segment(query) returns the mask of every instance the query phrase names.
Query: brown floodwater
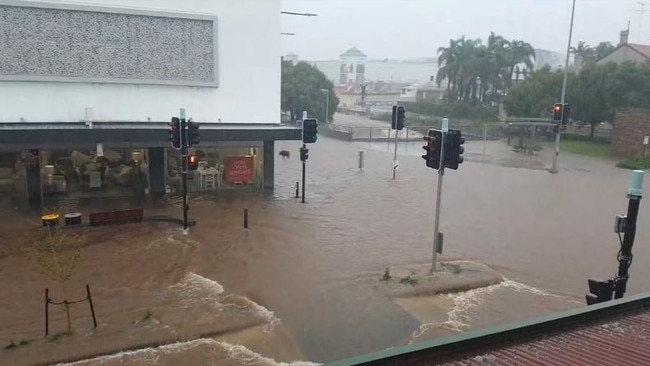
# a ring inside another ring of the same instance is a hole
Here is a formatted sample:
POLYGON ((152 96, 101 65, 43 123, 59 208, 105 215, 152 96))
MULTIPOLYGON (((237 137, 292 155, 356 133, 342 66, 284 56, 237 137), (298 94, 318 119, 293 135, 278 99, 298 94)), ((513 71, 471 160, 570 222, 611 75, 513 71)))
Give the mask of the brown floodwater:
MULTIPOLYGON (((537 156, 523 156, 513 152, 502 142, 466 142, 466 161, 458 171, 446 171, 444 182, 440 230, 445 234, 443 258, 460 258, 490 264, 509 280, 492 288, 429 299, 433 312, 423 305, 389 299, 361 280, 369 275, 381 276, 385 267, 426 263, 431 260, 435 204, 436 173, 423 164, 421 143, 400 144, 398 179, 392 180, 392 144, 352 143, 323 138, 309 147, 305 204, 295 198, 295 182, 300 180, 301 167, 297 152, 289 159, 276 158, 276 189, 271 196, 236 194, 225 197, 193 197, 189 215, 198 222, 186 237, 174 227, 151 231, 145 235, 129 235, 129 226, 115 228, 124 242, 142 243, 134 253, 123 243, 124 256, 113 264, 123 280, 117 285, 106 279, 99 285, 113 290, 97 290, 102 295, 118 298, 139 289, 145 291, 147 305, 158 310, 182 302, 182 292, 173 298, 159 294, 160 289, 172 289, 192 272, 252 303, 246 306, 247 311, 279 320, 307 360, 322 363, 403 344, 541 315, 571 307, 582 306, 588 277, 606 277, 616 273, 618 240, 613 231, 614 216, 627 210, 626 192, 632 173, 616 168, 613 162, 565 154, 560 155, 560 174, 550 174, 543 169, 551 163, 548 150, 537 156), (242 229, 244 208, 250 211, 250 230, 242 229), (365 169, 358 169, 358 151, 364 151, 365 169)), ((628 295, 650 290, 649 208, 641 202, 628 295)), ((189 353, 226 352, 223 344, 205 341, 168 347, 189 353)), ((171 200, 169 207, 149 211, 181 216, 177 200, 171 200)), ((299 142, 277 142, 276 153, 283 149, 298 152, 299 142)), ((185 332, 192 333, 192 323, 187 323, 185 332)), ((201 305, 206 314, 213 310, 207 305, 201 305)), ((10 270, 0 269, 1 277, 10 270)))

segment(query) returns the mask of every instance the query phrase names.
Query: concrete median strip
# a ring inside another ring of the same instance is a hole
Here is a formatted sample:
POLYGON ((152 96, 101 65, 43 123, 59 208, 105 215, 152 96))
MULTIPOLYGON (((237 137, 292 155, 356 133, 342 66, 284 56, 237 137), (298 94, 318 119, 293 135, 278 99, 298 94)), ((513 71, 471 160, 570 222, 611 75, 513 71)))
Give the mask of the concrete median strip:
POLYGON ((381 291, 391 297, 396 298, 416 297, 467 291, 500 283, 503 279, 500 273, 484 264, 468 261, 447 261, 440 264, 438 271, 430 273, 430 265, 420 265, 393 267, 389 268, 388 273, 378 279, 376 287, 381 291))

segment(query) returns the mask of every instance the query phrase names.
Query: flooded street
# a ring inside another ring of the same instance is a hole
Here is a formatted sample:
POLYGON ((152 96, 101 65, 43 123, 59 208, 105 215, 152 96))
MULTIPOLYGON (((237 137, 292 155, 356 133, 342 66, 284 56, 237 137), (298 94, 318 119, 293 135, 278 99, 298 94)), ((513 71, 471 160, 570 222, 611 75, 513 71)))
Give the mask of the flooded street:
MULTIPOLYGON (((253 303, 238 304, 265 319, 278 319, 291 337, 306 361, 325 362, 427 339, 529 318, 583 305, 589 277, 606 277, 615 273, 618 239, 613 232, 614 216, 627 210, 626 192, 632 172, 616 168, 612 162, 565 154, 560 155, 560 174, 550 174, 542 168, 551 161, 548 149, 533 158, 512 152, 502 141, 487 142, 483 160, 483 141, 467 141, 465 162, 458 171, 447 171, 444 181, 441 224, 445 237, 443 259, 458 258, 486 263, 503 274, 508 280, 496 287, 430 298, 423 302, 393 301, 360 279, 372 276, 380 277, 386 267, 428 263, 431 259, 435 202, 436 172, 424 166, 421 143, 400 144, 398 179, 392 180, 392 144, 349 143, 321 137, 318 143, 309 146, 305 205, 294 197, 301 170, 298 141, 276 143, 276 187, 272 198, 233 196, 226 198, 193 198, 189 215, 198 222, 185 238, 175 226, 163 226, 139 235, 128 234, 138 225, 114 227, 119 250, 115 253, 101 245, 92 246, 82 272, 98 290, 96 295, 100 317, 129 310, 132 318, 150 308, 178 324, 186 339, 206 331, 194 329, 196 324, 206 325, 214 309, 201 303, 195 316, 186 318, 171 310, 178 302, 193 306, 183 294, 163 292, 188 280, 188 272, 222 287, 211 301, 233 302, 217 296, 222 290, 253 303), (114 268, 118 283, 94 267, 114 268), (250 211, 250 231, 242 228, 244 208, 250 211), (358 170, 358 151, 365 151, 365 169, 358 170), (277 155, 280 150, 290 150, 292 157, 284 160, 277 155), (141 293, 144 299, 117 300, 141 293), (109 263, 101 263, 102 256, 111 253, 109 263)), ((650 290, 646 278, 650 277, 649 207, 642 201, 627 296, 650 290)), ((248 343, 252 351, 278 361, 293 361, 297 353, 257 340, 248 343)), ((36 338, 41 333, 40 320, 20 320, 36 338)), ((178 205, 144 212, 148 215, 164 213, 181 217, 178 205)), ((24 262, 3 265, 0 274, 5 278, 24 266, 24 262)), ((41 294, 29 294, 30 304, 39 315, 41 294)), ((6 313, 16 309, 16 302, 4 302, 6 313)), ((23 290, 10 292, 11 296, 19 299, 23 290)), ((4 330, 3 339, 16 332, 4 330)), ((204 292, 197 293, 200 298, 211 298, 204 292)), ((194 348, 216 347, 213 343, 194 348)))

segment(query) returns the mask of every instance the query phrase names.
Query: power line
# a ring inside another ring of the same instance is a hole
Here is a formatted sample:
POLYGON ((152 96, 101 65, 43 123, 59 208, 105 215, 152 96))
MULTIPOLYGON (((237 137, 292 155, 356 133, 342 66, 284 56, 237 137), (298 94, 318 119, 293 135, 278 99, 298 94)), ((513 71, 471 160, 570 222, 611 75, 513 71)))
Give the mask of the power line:
POLYGON ((310 17, 317 16, 317 14, 311 13, 304 13, 285 11, 281 11, 281 14, 292 15, 301 16, 305 16, 310 17))

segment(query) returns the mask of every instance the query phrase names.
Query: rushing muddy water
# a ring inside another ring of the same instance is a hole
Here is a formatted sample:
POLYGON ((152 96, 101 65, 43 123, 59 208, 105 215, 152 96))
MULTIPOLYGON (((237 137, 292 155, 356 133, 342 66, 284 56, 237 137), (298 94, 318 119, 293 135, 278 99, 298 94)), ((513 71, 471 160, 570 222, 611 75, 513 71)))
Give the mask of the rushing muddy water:
MULTIPOLYGON (((394 301, 358 280, 374 273, 378 278, 386 267, 427 262, 431 259, 436 172, 425 167, 420 143, 400 144, 398 179, 392 180, 392 144, 349 143, 323 138, 311 146, 307 168, 306 204, 294 198, 295 182, 300 180, 301 166, 296 154, 289 159, 276 158, 276 188, 272 197, 233 195, 227 197, 199 197, 192 200, 190 214, 198 223, 187 236, 172 226, 141 233, 129 226, 116 228, 114 243, 91 246, 89 257, 98 264, 104 254, 109 262, 85 267, 81 272, 94 280, 100 317, 107 308, 116 319, 121 311, 131 312, 133 318, 150 307, 190 337, 202 334, 195 324, 208 324, 218 307, 209 303, 191 304, 198 299, 229 303, 220 295, 222 289, 238 297, 234 306, 269 324, 280 323, 307 361, 325 362, 430 338, 541 315, 582 305, 588 277, 607 277, 615 273, 618 239, 613 232, 613 217, 627 208, 626 191, 632 173, 616 168, 612 162, 561 154, 559 175, 542 170, 551 161, 547 150, 539 156, 522 156, 509 150, 503 142, 487 142, 483 156, 484 142, 469 141, 466 145, 466 161, 458 171, 447 171, 444 181, 441 224, 445 237, 443 258, 460 258, 490 264, 509 280, 492 288, 413 301, 394 301), (122 298, 144 293, 135 310, 122 298), (250 230, 241 228, 244 207, 250 211, 250 230), (365 168, 358 169, 358 151, 365 151, 365 168), (190 308, 195 310, 189 321, 181 315, 190 308), (184 290, 203 285, 196 296, 184 290), (110 267, 116 275, 98 272, 110 267)), ((641 203, 628 295, 649 290, 650 264, 648 204, 641 203)), ((134 351, 123 357, 137 357, 157 352, 174 361, 174 349, 191 354, 233 354, 230 343, 207 340, 178 344, 154 351, 134 351)), ((24 258, 4 257, 0 277, 21 282, 24 258)), ((276 347, 258 340, 256 348, 244 351, 286 362, 294 360, 296 353, 270 350, 276 347)), ((40 317, 33 321, 26 312, 14 323, 25 326, 36 337, 40 332, 40 317)), ((40 312, 40 292, 29 295, 29 311, 40 312)), ((16 303, 3 300, 0 317, 11 318, 9 312, 16 311, 16 303)), ((277 142, 276 150, 298 151, 298 142, 277 142)), ((173 203, 154 212, 180 216, 180 209, 173 203)), ((4 291, 13 298, 24 296, 28 287, 4 291)), ((18 332, 3 329, 0 335, 7 339, 18 332)), ((106 357, 100 364, 113 365, 106 357)))

